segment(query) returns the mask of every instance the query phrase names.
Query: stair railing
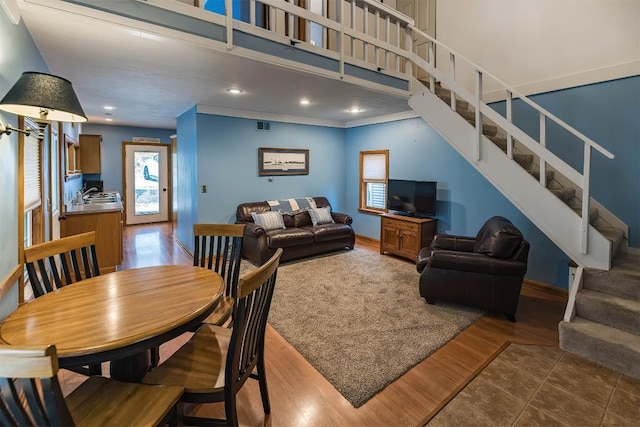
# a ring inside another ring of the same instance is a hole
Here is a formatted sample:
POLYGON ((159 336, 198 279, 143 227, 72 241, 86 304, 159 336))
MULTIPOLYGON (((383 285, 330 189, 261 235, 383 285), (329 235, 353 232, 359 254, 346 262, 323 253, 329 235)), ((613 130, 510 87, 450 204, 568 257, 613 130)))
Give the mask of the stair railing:
POLYGON ((588 253, 588 245, 590 189, 589 184, 592 152, 595 150, 610 159, 615 158, 613 154, 589 138, 479 66, 412 25, 410 29, 414 35, 427 40, 428 47, 426 60, 414 52, 411 56, 412 62, 429 74, 429 90, 435 94, 437 81, 451 90, 451 109, 456 110, 456 96, 461 96, 475 108, 476 138, 475 145, 476 160, 480 159, 480 144, 482 133, 482 116, 483 114, 507 132, 507 153, 512 159, 513 147, 513 138, 517 139, 540 158, 540 174, 539 183, 546 188, 546 169, 548 164, 566 177, 582 190, 580 253, 588 253), (547 121, 551 121, 579 139, 583 145, 583 164, 581 173, 558 157, 546 147, 546 137, 547 121), (514 96, 538 112, 539 118, 539 140, 537 141, 522 130, 513 124, 513 104, 514 96), (506 111, 505 118, 483 101, 483 84, 488 76, 505 91, 506 111), (472 69, 475 75, 475 89, 472 93, 457 81, 456 63, 459 59, 472 69), (445 73, 436 67, 436 46, 449 54, 449 74, 445 73))
POLYGON ((565 311, 563 320, 566 322, 570 322, 575 316, 575 304, 577 293, 582 287, 583 279, 583 275, 584 269, 582 266, 578 266, 576 269, 570 284, 569 283, 569 288, 567 305, 565 311))

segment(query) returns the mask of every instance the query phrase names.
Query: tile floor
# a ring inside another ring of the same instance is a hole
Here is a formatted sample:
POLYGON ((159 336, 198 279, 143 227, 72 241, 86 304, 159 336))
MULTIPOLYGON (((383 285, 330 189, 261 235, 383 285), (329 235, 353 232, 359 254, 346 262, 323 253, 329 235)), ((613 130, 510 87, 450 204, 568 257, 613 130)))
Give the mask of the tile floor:
POLYGON ((444 426, 585 426, 640 426, 640 381, 623 375, 553 347, 511 344, 439 412, 426 424, 431 427, 444 426))

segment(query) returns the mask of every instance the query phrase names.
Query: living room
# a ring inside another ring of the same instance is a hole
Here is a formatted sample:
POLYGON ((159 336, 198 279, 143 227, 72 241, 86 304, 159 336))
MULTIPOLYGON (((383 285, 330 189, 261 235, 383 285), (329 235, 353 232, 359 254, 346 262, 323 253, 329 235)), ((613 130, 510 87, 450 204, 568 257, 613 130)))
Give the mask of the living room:
MULTIPOLYGON (((342 128, 284 122, 269 117, 271 131, 256 131, 256 120, 201 113, 195 105, 177 118, 177 127, 173 129, 115 126, 93 123, 83 124, 82 128, 67 126, 69 133, 103 134, 103 156, 109 167, 103 176, 106 187, 122 191, 121 164, 121 142, 136 136, 156 137, 169 144, 169 136, 177 131, 179 142, 178 166, 180 170, 178 238, 189 245, 192 239, 190 229, 193 222, 233 222, 236 206, 241 202, 299 196, 327 196, 336 211, 349 213, 354 219, 356 234, 375 240, 379 238, 379 217, 359 212, 358 200, 359 182, 358 158, 361 151, 389 149, 389 178, 438 181, 438 232, 465 235, 474 234, 486 219, 497 213, 510 218, 531 243, 527 280, 567 290, 569 258, 510 202, 467 162, 423 119, 415 117, 375 124, 342 128), (262 177, 257 175, 257 155, 259 147, 310 149, 310 173, 304 176, 262 177), (208 193, 198 192, 202 185, 208 185, 208 193)), ((640 114, 639 78, 636 70, 620 78, 604 79, 537 95, 532 98, 615 153, 617 158, 609 162, 594 156, 592 187, 593 195, 626 220, 630 227, 629 246, 640 246, 640 237, 637 213, 640 209, 640 178, 637 166, 639 155, 637 118, 640 114)), ((0 93, 6 92, 23 71, 34 69, 49 70, 23 23, 15 26, 0 12, 0 33, 6 42, 8 60, 0 62, 0 93)), ((16 200, 18 135, 2 136, 0 151, 5 163, 1 169, 3 200, 16 200)), ((4 243, 19 241, 15 224, 19 221, 13 204, 7 203, 0 207, 0 226, 4 243)), ((17 262, 16 245, 6 243, 0 250, 0 272, 5 272, 17 262)), ((565 28, 543 27, 543 31, 561 36, 565 28)), ((1 113, 2 123, 15 123, 15 116, 1 113)), ((582 41, 591 39, 592 26, 582 30, 582 41)), ((608 60, 612 67, 625 61, 616 58, 608 60)), ((629 44, 637 47, 637 38, 620 42, 629 44)), ((446 28, 446 9, 442 15, 442 28, 446 28)), ((615 50, 609 47, 594 55, 615 50)))
MULTIPOLYGON (((177 131, 180 144, 179 171, 189 164, 192 174, 181 177, 178 198, 196 203, 181 203, 181 218, 227 222, 233 218, 235 206, 243 201, 285 197, 325 195, 337 209, 353 215, 356 234, 375 239, 379 238, 379 218, 358 211, 358 153, 364 150, 389 149, 389 178, 438 181, 438 231, 455 234, 471 234, 490 216, 499 213, 512 219, 532 243, 528 279, 566 289, 569 273, 567 256, 466 162, 423 119, 415 118, 365 126, 339 128, 272 121, 271 131, 256 131, 256 120, 197 113, 199 107, 195 106, 177 119, 177 131), (310 174, 305 176, 278 177, 271 181, 256 174, 258 147, 298 148, 310 150, 310 174), (206 195, 195 190, 206 184, 210 190, 206 195), (235 183, 233 187, 216 185, 230 179, 235 183)), ((637 147, 627 142, 635 139, 637 128, 631 119, 638 107, 637 76, 613 79, 537 95, 531 98, 580 129, 615 153, 615 159, 609 160, 594 156, 592 187, 593 195, 630 225, 629 245, 637 248, 639 239, 635 213, 639 207, 637 170, 634 160, 638 158, 637 147)), ((106 187, 122 191, 120 143, 134 136, 162 137, 162 141, 168 143, 173 130, 151 129, 132 129, 89 123, 82 126, 82 133, 103 135, 103 156, 110 166, 103 177, 106 187)), ((19 49, 23 63, 32 56, 33 65, 15 68, 7 64, 5 84, 8 88, 22 70, 47 68, 25 30, 15 32, 16 27, 7 21, 3 29, 19 49)), ((190 243, 189 220, 178 224, 178 239, 190 243)), ((440 7, 439 14, 443 22, 456 8, 440 7)), ((447 36, 446 25, 440 23, 441 32, 447 36)), ((78 128, 68 128, 71 135, 79 133, 78 128)), ((529 26, 545 24, 532 21, 529 26)))

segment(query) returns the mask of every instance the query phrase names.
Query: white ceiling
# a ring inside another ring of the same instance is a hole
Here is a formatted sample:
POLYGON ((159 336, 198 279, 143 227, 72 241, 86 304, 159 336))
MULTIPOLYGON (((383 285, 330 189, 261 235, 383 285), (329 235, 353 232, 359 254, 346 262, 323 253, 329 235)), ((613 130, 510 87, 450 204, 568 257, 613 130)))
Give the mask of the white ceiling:
POLYGON ((368 122, 372 118, 410 111, 406 97, 381 93, 356 85, 237 56, 214 48, 210 43, 179 40, 168 32, 140 23, 57 1, 26 0, 19 2, 22 18, 52 74, 64 77, 71 81, 90 123, 175 129, 177 117, 195 105, 201 105, 209 112, 247 117, 320 124, 339 127, 368 122), (105 105, 116 105, 112 122, 105 122, 105 105), (245 93, 233 96, 225 90, 234 86, 242 88, 245 93), (365 110, 357 115, 346 112, 354 104, 365 110), (308 98, 312 103, 306 107, 299 104, 300 98, 308 98))

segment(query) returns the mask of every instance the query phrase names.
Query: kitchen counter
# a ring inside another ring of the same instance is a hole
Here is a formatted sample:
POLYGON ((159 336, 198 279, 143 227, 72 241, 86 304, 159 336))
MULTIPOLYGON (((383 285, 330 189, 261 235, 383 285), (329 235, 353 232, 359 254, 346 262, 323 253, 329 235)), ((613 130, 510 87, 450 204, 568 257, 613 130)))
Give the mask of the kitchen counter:
POLYGON ((65 215, 60 216, 60 231, 61 237, 65 237, 91 231, 96 232, 96 252, 101 273, 115 271, 122 261, 123 257, 123 205, 119 193, 114 192, 96 193, 91 196, 85 196, 86 203, 80 204, 68 204, 65 209, 65 215))
POLYGON ((93 213, 119 212, 123 211, 123 205, 121 199, 120 194, 116 192, 111 192, 117 195, 117 202, 107 203, 103 202, 97 203, 89 201, 82 204, 77 205, 72 203, 65 205, 65 213, 68 215, 84 214, 93 213))

